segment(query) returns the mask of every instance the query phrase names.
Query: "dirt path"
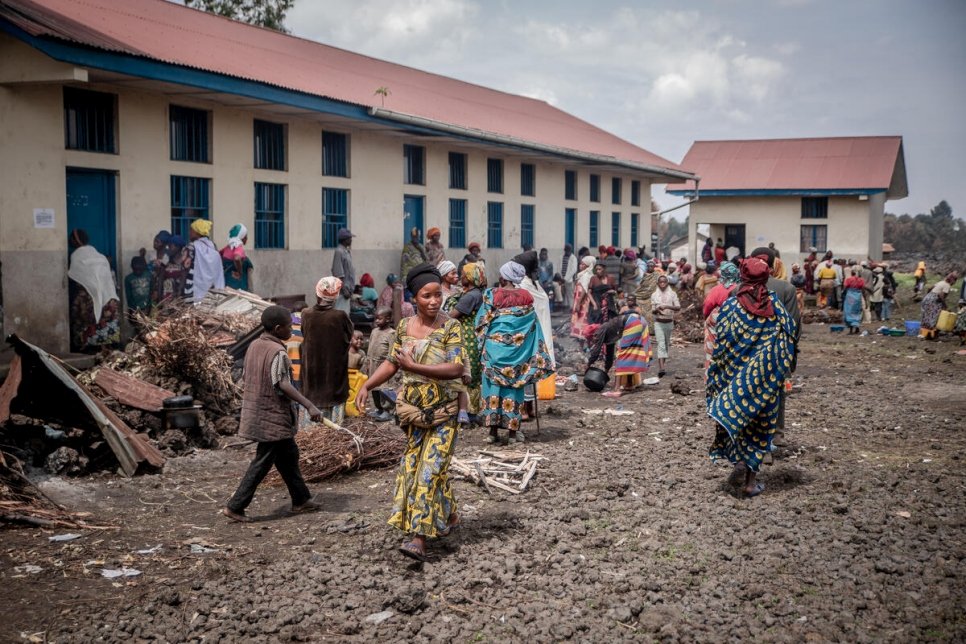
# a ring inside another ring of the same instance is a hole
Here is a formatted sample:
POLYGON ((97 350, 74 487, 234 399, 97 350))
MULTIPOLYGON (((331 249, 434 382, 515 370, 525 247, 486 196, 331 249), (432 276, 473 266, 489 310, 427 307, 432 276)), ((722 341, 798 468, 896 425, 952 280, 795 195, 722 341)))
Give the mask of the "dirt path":
MULTIPOLYGON (((788 444, 761 476, 768 489, 755 500, 739 499, 726 483, 727 467, 710 465, 706 456, 712 433, 700 391, 682 397, 669 391, 675 376, 701 391, 702 350, 696 345, 673 351, 668 379, 619 401, 633 416, 589 415, 582 410, 613 407, 614 402, 590 393, 565 393, 547 409, 542 432, 527 447, 547 457, 530 492, 516 497, 486 494, 464 482, 454 484, 466 524, 460 533, 431 547, 432 560, 419 569, 396 553, 401 536, 385 525, 394 472, 363 472, 316 488, 327 510, 317 515, 281 518, 288 501, 282 488, 264 488, 251 511, 268 519, 249 525, 228 524, 215 514, 237 482, 251 454, 245 450, 222 450, 174 460, 162 475, 123 480, 105 476, 49 484, 49 490, 118 530, 92 531, 69 543, 49 543, 49 530, 3 531, 0 551, 0 640, 21 641, 21 633, 55 641, 187 640, 338 641, 676 640, 961 641, 966 638, 966 541, 963 537, 966 518, 966 356, 956 355, 957 342, 926 343, 912 338, 849 337, 829 334, 826 326, 807 326, 797 383, 788 405, 788 444), (108 581, 98 571, 125 566, 143 571, 138 577, 108 581), (366 618, 388 609, 393 616, 378 624, 366 618), (42 567, 39 573, 17 573, 23 563, 42 567), (191 542, 213 552, 192 553, 191 542)), ((459 450, 468 457, 484 445, 482 431, 464 433, 459 450)))

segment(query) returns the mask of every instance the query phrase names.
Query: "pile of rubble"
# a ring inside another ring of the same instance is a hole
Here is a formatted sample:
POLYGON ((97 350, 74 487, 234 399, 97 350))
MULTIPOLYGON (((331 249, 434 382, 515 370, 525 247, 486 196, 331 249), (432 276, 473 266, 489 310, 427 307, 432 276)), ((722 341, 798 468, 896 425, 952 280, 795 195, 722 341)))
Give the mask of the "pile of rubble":
POLYGON ((229 289, 211 291, 200 304, 168 306, 139 321, 139 334, 123 350, 100 354, 94 367, 80 373, 44 351, 15 335, 8 339, 17 353, 0 391, 0 440, 9 456, 54 474, 81 475, 92 471, 117 469, 128 477, 140 471, 161 469, 166 458, 196 449, 217 447, 219 435, 235 434, 238 425, 241 365, 248 345, 260 332, 260 313, 272 303, 246 292, 229 289))

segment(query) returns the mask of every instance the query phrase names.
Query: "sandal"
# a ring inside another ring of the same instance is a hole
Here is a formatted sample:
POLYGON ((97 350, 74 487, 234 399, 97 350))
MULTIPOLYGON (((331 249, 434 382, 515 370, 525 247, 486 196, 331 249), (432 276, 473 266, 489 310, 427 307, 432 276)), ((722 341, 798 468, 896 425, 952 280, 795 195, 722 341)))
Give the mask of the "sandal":
POLYGON ((456 522, 448 525, 444 530, 439 532, 437 535, 438 538, 444 538, 459 532, 462 525, 462 521, 458 520, 456 522))
POLYGON ((254 520, 252 518, 245 515, 244 511, 240 512, 235 512, 231 510, 227 507, 226 507, 221 510, 221 514, 226 517, 232 521, 242 523, 250 523, 254 520))
POLYGON ((405 556, 420 562, 425 562, 426 558, 424 550, 420 549, 414 542, 406 542, 398 548, 399 552, 405 556))

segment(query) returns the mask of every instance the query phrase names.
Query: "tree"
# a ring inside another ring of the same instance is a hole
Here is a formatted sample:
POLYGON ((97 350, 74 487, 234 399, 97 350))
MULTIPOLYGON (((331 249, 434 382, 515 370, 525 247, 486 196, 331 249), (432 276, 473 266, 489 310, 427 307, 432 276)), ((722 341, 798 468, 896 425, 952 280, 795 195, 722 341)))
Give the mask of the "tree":
POLYGON ((898 216, 887 213, 884 218, 884 240, 892 244, 898 252, 961 252, 966 246, 966 226, 962 220, 954 216, 951 206, 944 200, 930 210, 929 214, 922 213, 912 216, 905 214, 898 216))
POLYGON ((251 24, 276 30, 285 33, 289 33, 283 24, 286 14, 294 4, 295 0, 185 0, 185 5, 194 8, 251 24))

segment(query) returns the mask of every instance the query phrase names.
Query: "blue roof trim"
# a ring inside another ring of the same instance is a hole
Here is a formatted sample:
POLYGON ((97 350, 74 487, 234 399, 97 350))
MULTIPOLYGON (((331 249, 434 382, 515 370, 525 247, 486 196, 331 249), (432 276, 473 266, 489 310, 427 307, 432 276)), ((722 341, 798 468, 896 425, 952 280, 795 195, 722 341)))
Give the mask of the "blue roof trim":
MULTIPOLYGON (((6 20, 0 18, 0 30, 22 41, 58 61, 154 80, 195 87, 221 93, 243 96, 264 101, 383 125, 398 130, 422 136, 441 137, 477 143, 482 141, 493 147, 531 151, 527 146, 489 141, 470 136, 441 132, 434 129, 400 123, 371 115, 366 107, 271 85, 263 82, 244 79, 176 64, 158 61, 134 54, 107 51, 84 45, 62 41, 54 38, 33 36, 6 20)), ((566 159, 574 159, 568 155, 543 152, 548 155, 566 159)))
MULTIPOLYGON (((870 195, 887 192, 884 188, 869 188, 857 189, 772 189, 750 190, 699 190, 700 197, 728 197, 751 196, 845 196, 870 195)), ((680 190, 666 190, 667 193, 677 196, 693 196, 694 189, 684 189, 680 190)))

